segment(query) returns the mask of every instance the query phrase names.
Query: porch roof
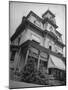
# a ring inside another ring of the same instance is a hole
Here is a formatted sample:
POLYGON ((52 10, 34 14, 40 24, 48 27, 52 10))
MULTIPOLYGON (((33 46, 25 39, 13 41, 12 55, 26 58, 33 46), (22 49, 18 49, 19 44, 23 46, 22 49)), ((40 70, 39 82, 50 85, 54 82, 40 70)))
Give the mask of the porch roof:
POLYGON ((53 55, 57 57, 62 59, 63 57, 63 56, 50 50, 49 49, 42 46, 36 42, 29 40, 28 40, 19 47, 25 47, 25 46, 29 47, 33 47, 41 51, 42 52, 53 55))

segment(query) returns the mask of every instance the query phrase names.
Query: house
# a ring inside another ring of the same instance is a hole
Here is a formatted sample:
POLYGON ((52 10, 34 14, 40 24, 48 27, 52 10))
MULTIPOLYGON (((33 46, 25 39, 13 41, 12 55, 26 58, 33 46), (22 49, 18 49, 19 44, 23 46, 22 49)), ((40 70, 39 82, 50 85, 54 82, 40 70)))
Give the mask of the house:
POLYGON ((52 74, 56 73, 57 77, 59 74, 59 77, 63 77, 66 70, 65 67, 66 69, 65 63, 63 61, 63 49, 65 46, 62 41, 62 34, 56 30, 59 27, 56 24, 55 15, 49 10, 47 10, 42 16, 42 18, 41 18, 32 11, 31 10, 27 16, 25 16, 27 17, 23 16, 22 21, 18 28, 16 30, 12 37, 10 38, 11 42, 10 49, 10 68, 14 69, 16 71, 21 72, 21 71, 23 68, 28 62, 28 58, 32 57, 33 59, 34 57, 37 66, 37 70, 42 69, 42 72, 47 72, 48 74, 52 74))

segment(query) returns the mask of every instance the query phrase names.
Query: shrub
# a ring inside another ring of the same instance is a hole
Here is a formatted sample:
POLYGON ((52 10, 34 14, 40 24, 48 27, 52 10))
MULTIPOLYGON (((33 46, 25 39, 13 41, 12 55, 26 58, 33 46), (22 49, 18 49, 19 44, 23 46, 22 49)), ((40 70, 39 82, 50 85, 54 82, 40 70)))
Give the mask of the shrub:
POLYGON ((40 84, 44 85, 47 84, 48 80, 47 82, 47 77, 44 76, 46 75, 43 75, 41 71, 37 71, 35 60, 31 59, 29 61, 24 68, 21 73, 21 81, 27 82, 30 83, 40 84))

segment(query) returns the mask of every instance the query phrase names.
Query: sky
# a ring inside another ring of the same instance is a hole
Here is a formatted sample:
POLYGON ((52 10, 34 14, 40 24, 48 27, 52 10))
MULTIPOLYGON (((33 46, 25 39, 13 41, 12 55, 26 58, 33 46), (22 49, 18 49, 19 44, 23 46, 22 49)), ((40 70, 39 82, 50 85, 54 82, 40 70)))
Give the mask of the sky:
MULTIPOLYGON (((48 9, 52 12, 54 13, 52 14, 55 14, 56 23, 58 26, 57 31, 58 31, 62 34, 62 38, 64 45, 65 43, 65 6, 63 5, 47 4, 43 4, 31 3, 25 3, 15 2, 11 2, 10 5, 10 14, 9 19, 10 17, 10 23, 9 28, 10 26, 9 30, 10 28, 9 33, 10 31, 10 37, 13 35, 16 29, 20 24, 22 20, 23 15, 24 16, 28 16, 27 15, 31 10, 35 13, 42 18, 42 14, 48 10, 48 9)), ((63 51, 64 55, 65 57, 65 47, 63 51)))

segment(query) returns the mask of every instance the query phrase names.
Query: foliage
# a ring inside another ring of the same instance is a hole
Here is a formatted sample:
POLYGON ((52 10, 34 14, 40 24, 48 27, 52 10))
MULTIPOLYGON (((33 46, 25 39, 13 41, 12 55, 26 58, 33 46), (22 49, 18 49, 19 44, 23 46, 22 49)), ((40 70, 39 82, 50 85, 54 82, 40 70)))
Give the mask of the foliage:
POLYGON ((29 60, 29 61, 24 68, 21 73, 21 81, 27 82, 30 83, 40 84, 44 85, 48 83, 47 78, 48 77, 44 77, 46 76, 40 72, 42 71, 38 71, 37 68, 35 61, 36 60, 30 59, 29 60))

